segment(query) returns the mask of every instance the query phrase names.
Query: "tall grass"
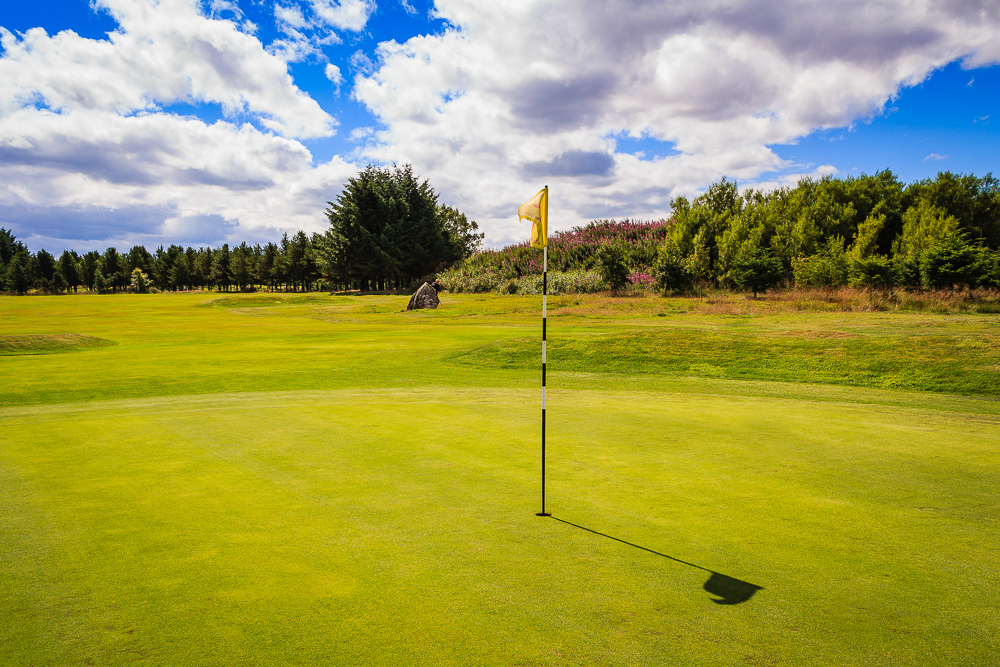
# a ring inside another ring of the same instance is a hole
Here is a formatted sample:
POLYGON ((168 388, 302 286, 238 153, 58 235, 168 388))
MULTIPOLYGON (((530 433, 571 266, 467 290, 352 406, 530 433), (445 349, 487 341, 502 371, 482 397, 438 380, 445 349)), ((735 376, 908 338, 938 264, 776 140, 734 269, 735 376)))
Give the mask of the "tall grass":
MULTIPOLYGON (((651 271, 658 245, 665 239, 670 221, 599 220, 549 237, 548 252, 550 288, 556 287, 554 293, 589 293, 605 289, 595 271, 600 249, 610 245, 620 248, 635 285, 648 286, 652 284, 651 271)), ((531 277, 542 274, 542 254, 525 242, 497 250, 489 250, 477 253, 438 277, 448 290, 456 292, 540 293, 540 284, 531 277)))

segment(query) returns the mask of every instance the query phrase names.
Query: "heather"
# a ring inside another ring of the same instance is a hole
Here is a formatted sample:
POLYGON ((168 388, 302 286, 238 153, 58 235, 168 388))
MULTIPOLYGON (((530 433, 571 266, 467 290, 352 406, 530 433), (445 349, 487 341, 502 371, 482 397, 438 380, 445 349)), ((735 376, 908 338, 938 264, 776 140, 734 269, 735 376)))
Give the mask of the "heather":
MULTIPOLYGON (((613 248, 620 253, 633 285, 651 285, 654 281, 651 274, 658 247, 666 237, 671 223, 667 220, 639 221, 627 220, 600 220, 550 235, 548 247, 549 293, 590 293, 608 289, 599 273, 602 249, 613 248)), ((542 253, 525 242, 498 250, 487 250, 476 253, 452 269, 441 274, 440 279, 451 292, 541 293, 542 253)))

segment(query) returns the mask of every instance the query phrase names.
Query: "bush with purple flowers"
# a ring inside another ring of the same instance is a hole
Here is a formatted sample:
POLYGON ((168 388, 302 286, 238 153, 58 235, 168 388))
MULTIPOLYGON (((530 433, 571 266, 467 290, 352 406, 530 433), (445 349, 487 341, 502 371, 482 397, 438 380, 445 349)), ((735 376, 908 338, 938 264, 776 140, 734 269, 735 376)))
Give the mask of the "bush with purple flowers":
MULTIPOLYGON (((632 283, 640 288, 651 287, 655 281, 650 274, 658 247, 667 236, 671 221, 596 220, 586 225, 550 235, 548 244, 549 284, 551 293, 581 293, 601 291, 608 288, 599 275, 601 250, 612 247, 620 253, 632 283)), ((542 253, 525 242, 497 250, 488 250, 476 253, 438 277, 448 290, 455 292, 476 292, 527 293, 536 291, 533 277, 542 274, 542 253)))

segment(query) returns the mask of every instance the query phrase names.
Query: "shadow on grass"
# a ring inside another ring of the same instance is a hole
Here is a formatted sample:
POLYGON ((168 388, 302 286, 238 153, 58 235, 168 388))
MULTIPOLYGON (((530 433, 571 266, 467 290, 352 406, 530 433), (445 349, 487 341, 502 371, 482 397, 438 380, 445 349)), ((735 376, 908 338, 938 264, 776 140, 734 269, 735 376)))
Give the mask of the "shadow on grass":
POLYGON ((734 605, 748 601, 758 590, 763 590, 763 587, 731 577, 657 551, 608 535, 592 529, 552 516, 557 521, 618 542, 710 573, 710 577, 703 586, 704 591, 719 597, 711 599, 714 603, 724 605, 734 605))

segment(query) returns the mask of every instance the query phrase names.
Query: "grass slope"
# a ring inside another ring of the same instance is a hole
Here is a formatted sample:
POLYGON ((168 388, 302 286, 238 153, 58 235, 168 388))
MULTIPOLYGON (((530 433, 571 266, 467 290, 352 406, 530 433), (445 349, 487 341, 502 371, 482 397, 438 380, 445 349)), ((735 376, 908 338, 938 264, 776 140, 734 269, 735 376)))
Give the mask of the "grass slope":
MULTIPOLYGON (((0 423, 0 664, 535 665, 990 664, 1000 646, 995 490, 1000 475, 996 397, 644 373, 563 371, 550 375, 548 504, 556 519, 538 518, 538 369, 479 366, 441 361, 538 331, 537 298, 449 297, 439 312, 402 313, 406 298, 278 297, 155 296, 0 299, 0 335, 75 330, 120 343, 67 355, 3 358, 0 423), (760 588, 741 604, 718 604, 734 579, 760 588)), ((571 302, 550 323, 551 338, 656 336, 683 328, 763 336, 765 330, 916 332, 987 340, 994 330, 988 317, 814 314, 730 318, 694 313, 659 318, 663 303, 571 302)))
POLYGON ((0 335, 0 356, 48 354, 72 351, 115 344, 113 342, 92 336, 88 336, 76 334, 57 334, 53 335, 0 335))
MULTIPOLYGON (((748 332, 733 326, 717 329, 681 327, 650 329, 595 335, 556 337, 549 346, 552 371, 589 371, 627 373, 669 373, 742 379, 821 383, 1000 396, 1000 332, 967 326, 937 327, 928 332, 899 331, 886 332, 887 326, 873 333, 830 330, 756 328, 748 332)), ((535 338, 516 338, 493 343, 474 350, 453 355, 450 360, 479 367, 534 368, 540 355, 540 344, 535 338)))

